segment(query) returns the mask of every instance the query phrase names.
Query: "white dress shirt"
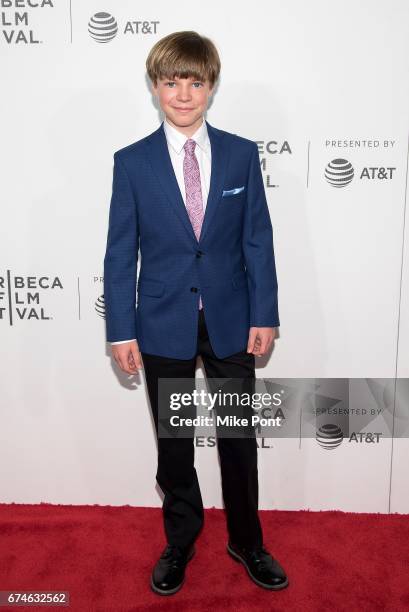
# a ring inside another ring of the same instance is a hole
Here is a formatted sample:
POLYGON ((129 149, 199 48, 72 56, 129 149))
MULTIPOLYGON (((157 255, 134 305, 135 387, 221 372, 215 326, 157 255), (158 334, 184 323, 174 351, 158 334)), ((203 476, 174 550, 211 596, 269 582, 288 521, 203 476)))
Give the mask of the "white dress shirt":
MULTIPOLYGON (((196 141, 195 154, 198 161, 200 173, 203 205, 203 210, 205 211, 210 186, 211 166, 211 147, 205 120, 203 120, 202 124, 190 138, 196 141)), ((173 126, 165 119, 163 124, 169 152, 173 168, 179 187, 184 202, 186 205, 186 197, 183 168, 184 154, 184 144, 189 138, 173 126)), ((110 344, 117 344, 129 342, 135 339, 112 342, 110 344)))

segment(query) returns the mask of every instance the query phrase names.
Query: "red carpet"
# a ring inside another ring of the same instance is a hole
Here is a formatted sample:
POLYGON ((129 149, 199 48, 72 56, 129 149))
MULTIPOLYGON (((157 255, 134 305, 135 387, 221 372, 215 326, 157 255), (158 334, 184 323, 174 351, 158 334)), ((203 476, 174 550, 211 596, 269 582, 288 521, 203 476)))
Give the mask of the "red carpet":
MULTIPOLYGON (((165 597, 154 594, 149 587, 150 572, 165 544, 160 509, 104 506, 80 506, 0 504, 0 590, 64 590, 70 592, 71 604, 68 609, 78 612, 107 611, 207 611, 216 612, 227 609, 247 612, 255 610, 318 612, 330 611, 409 611, 409 515, 354 514, 337 511, 326 512, 290 511, 260 511, 266 546, 280 561, 288 573, 290 584, 288 588, 277 592, 263 590, 250 581, 244 568, 225 553, 226 533, 224 510, 206 510, 205 526, 196 544, 196 554, 187 568, 185 584, 177 594, 165 597)), ((25 608, 31 610, 50 609, 37 607, 25 608)))

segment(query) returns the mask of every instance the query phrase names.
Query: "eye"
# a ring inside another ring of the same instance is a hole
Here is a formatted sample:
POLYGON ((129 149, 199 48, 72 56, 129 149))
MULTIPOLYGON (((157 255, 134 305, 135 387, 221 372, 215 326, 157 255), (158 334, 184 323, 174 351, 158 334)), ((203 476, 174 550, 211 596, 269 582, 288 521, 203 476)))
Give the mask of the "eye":
POLYGON ((169 85, 170 85, 170 86, 175 84, 175 82, 173 81, 167 81, 169 82, 165 82, 165 87, 169 85))
POLYGON ((198 81, 196 82, 194 82, 193 85, 196 86, 194 85, 199 85, 199 87, 194 87, 197 88, 203 87, 203 83, 198 81))

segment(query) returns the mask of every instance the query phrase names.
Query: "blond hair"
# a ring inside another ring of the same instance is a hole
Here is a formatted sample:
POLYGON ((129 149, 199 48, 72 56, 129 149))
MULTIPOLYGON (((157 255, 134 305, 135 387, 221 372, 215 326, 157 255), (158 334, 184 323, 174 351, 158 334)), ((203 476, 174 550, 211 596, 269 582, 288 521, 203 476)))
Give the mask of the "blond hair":
POLYGON ((170 34, 157 41, 150 51, 146 61, 146 67, 148 75, 155 87, 158 79, 188 78, 192 77, 201 81, 209 81, 211 88, 219 77, 221 65, 218 52, 213 42, 208 38, 200 35, 194 31, 178 31, 170 34))

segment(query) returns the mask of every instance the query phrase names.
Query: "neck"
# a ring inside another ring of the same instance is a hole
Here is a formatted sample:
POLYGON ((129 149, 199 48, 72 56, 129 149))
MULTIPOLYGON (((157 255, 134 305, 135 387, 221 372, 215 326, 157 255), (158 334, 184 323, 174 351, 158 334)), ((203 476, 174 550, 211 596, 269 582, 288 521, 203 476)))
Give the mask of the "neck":
POLYGON ((166 116, 166 121, 171 125, 177 130, 189 138, 189 137, 193 135, 196 131, 202 124, 204 120, 202 115, 199 119, 198 119, 192 124, 188 126, 180 126, 174 123, 170 118, 166 116))

